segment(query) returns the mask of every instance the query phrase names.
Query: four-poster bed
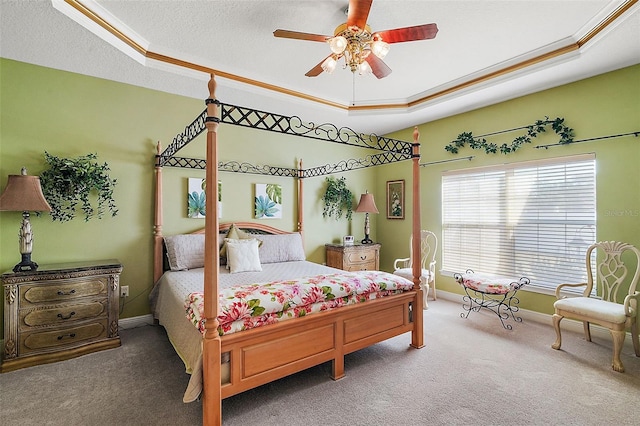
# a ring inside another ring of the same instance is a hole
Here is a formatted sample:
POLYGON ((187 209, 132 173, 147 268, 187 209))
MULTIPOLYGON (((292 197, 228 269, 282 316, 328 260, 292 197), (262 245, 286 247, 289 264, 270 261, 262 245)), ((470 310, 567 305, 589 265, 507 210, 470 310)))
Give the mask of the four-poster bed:
MULTIPOLYGON (((207 203, 204 236, 203 280, 204 306, 201 323, 202 331, 203 424, 221 424, 221 401, 225 398, 327 361, 332 361, 332 379, 344 377, 344 355, 403 333, 411 332, 411 347, 420 348, 424 345, 422 317, 423 301, 419 265, 413 269, 413 282, 404 290, 390 291, 381 298, 379 294, 360 302, 257 328, 229 334, 220 333, 219 284, 225 272, 219 261, 221 243, 228 224, 219 224, 215 203, 207 203), (225 377, 220 364, 227 359, 225 377)), ((156 156, 156 203, 154 233, 154 279, 157 284, 163 273, 164 256, 162 228, 162 167, 166 165, 203 168, 202 160, 175 157, 175 153, 207 128, 206 171, 205 180, 217 183, 219 170, 287 176, 298 179, 298 232, 301 236, 303 230, 302 187, 304 178, 411 159, 413 172, 413 213, 412 234, 420 235, 419 171, 419 149, 417 128, 412 143, 372 135, 367 137, 344 128, 327 130, 315 125, 307 127, 295 117, 288 117, 221 104, 215 98, 215 80, 212 74, 209 84, 210 97, 206 101, 207 109, 165 150, 156 156), (220 163, 218 156, 217 130, 220 122, 335 142, 363 146, 381 151, 362 161, 351 160, 335 165, 303 170, 301 164, 296 170, 272 167, 257 168, 243 164, 220 163)), ((250 228, 259 233, 276 235, 293 233, 254 223, 236 223, 241 228, 250 228)), ((218 200, 218 185, 206 185, 206 200, 218 200)), ((419 238, 414 238, 413 254, 419 257, 419 238)), ((374 281, 382 278, 375 276, 374 281)))

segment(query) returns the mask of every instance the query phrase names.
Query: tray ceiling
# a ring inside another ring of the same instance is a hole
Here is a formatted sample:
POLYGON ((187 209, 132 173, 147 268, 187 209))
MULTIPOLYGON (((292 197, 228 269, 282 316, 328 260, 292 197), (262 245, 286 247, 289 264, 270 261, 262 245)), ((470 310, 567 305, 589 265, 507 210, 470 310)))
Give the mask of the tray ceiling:
POLYGON ((217 74, 218 98, 223 102, 299 117, 306 121, 328 122, 366 132, 385 133, 640 63, 640 14, 637 0, 501 1, 401 1, 373 0, 368 23, 374 31, 436 22, 439 29, 436 39, 393 44, 384 62, 394 71, 384 80, 339 68, 312 78, 303 75, 331 52, 325 43, 275 38, 272 31, 282 29, 331 35, 335 27, 346 21, 345 9, 349 1, 204 1, 174 1, 62 0, 26 2, 1 1, 1 34, 0 55, 4 57, 202 99, 207 98, 206 83, 210 71, 217 74))

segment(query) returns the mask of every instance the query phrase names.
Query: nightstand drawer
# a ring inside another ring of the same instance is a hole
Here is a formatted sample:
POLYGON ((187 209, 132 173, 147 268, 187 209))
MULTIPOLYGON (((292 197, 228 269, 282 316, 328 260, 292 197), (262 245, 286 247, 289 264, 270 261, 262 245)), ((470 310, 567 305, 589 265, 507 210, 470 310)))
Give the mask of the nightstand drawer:
POLYGON ((107 338, 107 322, 106 318, 102 321, 74 327, 67 327, 56 330, 35 332, 31 333, 24 333, 21 337, 19 355, 22 356, 48 349, 55 349, 73 345, 84 344, 101 339, 107 338))
POLYGON ((28 331, 31 327, 40 327, 55 326, 81 320, 91 319, 106 318, 107 314, 106 308, 107 302, 105 297, 105 301, 97 301, 81 304, 73 304, 42 309, 22 310, 19 313, 21 328, 28 331))
POLYGON ((372 263, 375 267, 375 262, 377 255, 377 250, 372 248, 368 248, 357 251, 345 253, 346 258, 349 263, 353 265, 360 264, 370 264, 372 263))
POLYGON ((344 270, 349 272, 356 271, 363 271, 367 270, 371 271, 376 270, 376 264, 375 259, 371 259, 373 260, 367 262, 353 263, 344 265, 344 270))
POLYGON ((56 281, 55 285, 37 283, 24 285, 20 288, 21 300, 23 309, 27 304, 53 303, 76 299, 89 296, 103 295, 107 296, 107 277, 82 277, 82 278, 62 280, 56 281))

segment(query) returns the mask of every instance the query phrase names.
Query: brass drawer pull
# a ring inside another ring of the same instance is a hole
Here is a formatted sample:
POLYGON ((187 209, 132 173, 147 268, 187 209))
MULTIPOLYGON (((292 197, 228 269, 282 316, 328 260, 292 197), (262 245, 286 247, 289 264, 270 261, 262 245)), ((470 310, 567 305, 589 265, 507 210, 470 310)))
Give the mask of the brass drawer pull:
POLYGON ((76 293, 76 291, 77 290, 73 289, 66 293, 61 290, 58 290, 57 293, 60 296, 68 295, 72 295, 76 293))
POLYGON ((65 339, 64 338, 66 337, 73 338, 71 339, 75 338, 76 334, 77 333, 69 333, 71 334, 61 335, 56 338, 59 340, 65 339))
POLYGON ((63 316, 62 313, 59 313, 57 316, 63 320, 67 320, 69 319, 76 314, 75 311, 73 311, 67 316, 63 316))

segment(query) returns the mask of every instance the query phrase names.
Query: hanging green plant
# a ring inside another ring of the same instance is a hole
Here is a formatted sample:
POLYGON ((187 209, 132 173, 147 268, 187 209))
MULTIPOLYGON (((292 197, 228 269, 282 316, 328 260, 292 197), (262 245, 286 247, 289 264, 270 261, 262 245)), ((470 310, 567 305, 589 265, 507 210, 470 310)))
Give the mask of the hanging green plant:
POLYGON ((340 219, 346 209, 346 219, 351 221, 353 209, 353 194, 346 186, 346 177, 337 178, 331 176, 326 178, 327 186, 324 196, 322 198, 324 202, 323 217, 332 217, 337 220, 340 219))
POLYGON ((551 121, 548 116, 543 120, 537 120, 534 124, 514 129, 493 133, 492 135, 523 129, 527 130, 526 135, 516 137, 510 145, 505 143, 500 146, 494 143, 489 143, 482 137, 474 137, 471 132, 462 132, 456 139, 445 146, 445 150, 454 154, 458 154, 459 150, 468 144, 473 149, 484 149, 486 154, 499 152, 506 154, 517 151, 523 144, 528 143, 539 134, 545 132, 548 125, 560 136, 559 144, 568 144, 574 142, 574 130, 564 124, 564 118, 558 117, 551 121))
POLYGON ((106 162, 101 165, 96 162, 98 156, 91 153, 74 159, 57 157, 45 152, 45 159, 49 166, 40 176, 43 193, 52 209, 50 213, 53 220, 64 222, 75 218, 78 207, 83 211, 85 221, 95 217, 101 219, 107 210, 114 217, 118 212, 113 197, 113 191, 117 180, 110 178, 108 173, 110 169, 106 162), (95 205, 91 203, 95 195, 95 205))

